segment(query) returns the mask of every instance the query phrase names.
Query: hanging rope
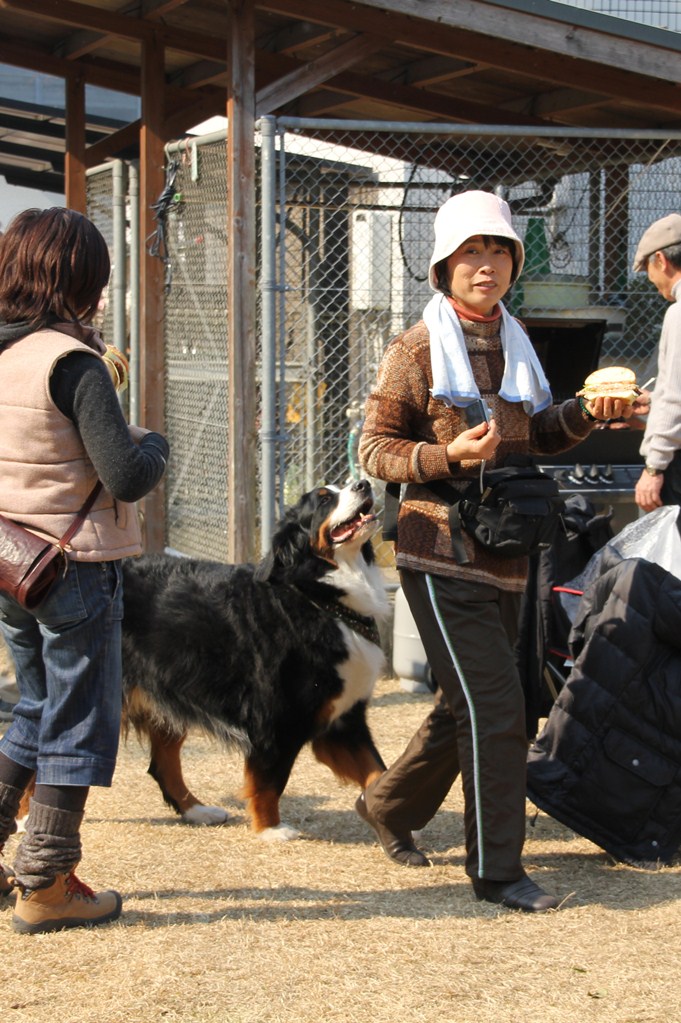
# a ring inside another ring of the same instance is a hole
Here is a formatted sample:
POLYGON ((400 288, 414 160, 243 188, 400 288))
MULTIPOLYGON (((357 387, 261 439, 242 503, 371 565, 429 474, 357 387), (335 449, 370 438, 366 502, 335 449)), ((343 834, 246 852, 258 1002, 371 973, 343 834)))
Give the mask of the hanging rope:
POLYGON ((147 243, 148 252, 152 256, 160 258, 164 265, 164 288, 166 295, 170 290, 172 279, 172 263, 167 244, 167 221, 169 210, 178 208, 182 201, 182 194, 175 191, 175 183, 180 164, 179 160, 171 160, 167 167, 165 185, 157 200, 151 206, 157 224, 156 228, 148 238, 147 243))

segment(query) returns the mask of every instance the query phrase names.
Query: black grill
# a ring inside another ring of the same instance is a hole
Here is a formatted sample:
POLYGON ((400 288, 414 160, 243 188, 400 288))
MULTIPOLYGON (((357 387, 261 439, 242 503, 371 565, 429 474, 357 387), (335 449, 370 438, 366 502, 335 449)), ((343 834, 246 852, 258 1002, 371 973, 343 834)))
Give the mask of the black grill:
MULTIPOLYGON (((597 512, 613 510, 612 524, 615 533, 639 516, 634 499, 634 490, 644 463, 638 451, 644 434, 640 430, 603 428, 596 427, 586 440, 567 452, 536 459, 542 466, 556 478, 564 495, 582 494, 590 499, 597 512)), ((605 321, 585 322, 538 321, 525 320, 531 339, 549 379, 555 402, 559 402, 573 396, 589 373, 598 367, 601 345, 606 325, 605 321)))

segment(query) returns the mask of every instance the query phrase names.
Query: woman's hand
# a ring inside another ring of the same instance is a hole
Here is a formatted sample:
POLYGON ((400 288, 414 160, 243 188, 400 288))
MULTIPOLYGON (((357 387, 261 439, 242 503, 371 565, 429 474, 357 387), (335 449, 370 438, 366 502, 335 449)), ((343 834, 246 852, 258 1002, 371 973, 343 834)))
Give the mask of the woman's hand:
POLYGON ((489 423, 481 423, 474 427, 463 432, 447 445, 447 457, 450 464, 468 460, 487 460, 492 457, 501 440, 497 430, 496 421, 492 418, 489 423))
POLYGON ((623 418, 628 419, 634 414, 635 408, 632 404, 621 399, 610 396, 600 396, 590 400, 582 399, 587 411, 597 420, 604 421, 623 418))

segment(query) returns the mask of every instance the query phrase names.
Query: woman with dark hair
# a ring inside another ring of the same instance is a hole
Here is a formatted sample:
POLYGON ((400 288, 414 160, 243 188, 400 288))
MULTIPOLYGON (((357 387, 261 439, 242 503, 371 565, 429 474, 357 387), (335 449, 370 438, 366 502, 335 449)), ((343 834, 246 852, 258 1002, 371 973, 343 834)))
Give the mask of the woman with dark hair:
POLYGON ((396 557, 402 586, 439 688, 435 706, 400 757, 357 799, 357 811, 374 829, 388 857, 405 866, 429 866, 428 858, 414 845, 412 832, 424 828, 461 772, 465 806, 466 870, 477 898, 529 913, 556 908, 559 902, 527 876, 520 861, 525 837, 526 765, 527 746, 523 692, 513 653, 520 597, 527 583, 527 558, 503 559, 464 533, 465 563, 453 551, 449 522, 449 506, 484 466, 498 469, 510 456, 563 451, 587 436, 597 420, 632 415, 620 400, 598 398, 592 402, 572 399, 555 406, 543 370, 523 326, 507 313, 502 300, 524 266, 524 247, 513 226, 508 203, 489 192, 473 191, 451 197, 435 217, 435 242, 428 278, 434 294, 424 309, 423 319, 389 343, 368 405, 358 453, 368 473, 386 481, 407 484, 399 515, 396 557), (450 501, 428 487, 436 480, 452 489, 450 501))
POLYGON ((0 628, 14 661, 20 697, 12 721, 0 743, 0 851, 11 832, 22 793, 36 776, 25 833, 17 851, 13 870, 1 868, 0 891, 18 890, 12 926, 21 933, 36 933, 107 922, 120 916, 121 896, 112 890, 96 894, 73 873, 81 857, 80 829, 90 785, 110 786, 117 756, 121 709, 122 558, 141 554, 141 534, 134 503, 157 485, 164 472, 169 447, 163 436, 126 423, 104 357, 105 345, 91 324, 110 274, 110 260, 105 240, 92 222, 74 210, 54 208, 26 210, 15 218, 0 239, 0 513, 49 539, 62 536, 99 480, 103 485, 90 511, 67 548, 67 571, 39 606, 29 611, 0 591, 0 628))

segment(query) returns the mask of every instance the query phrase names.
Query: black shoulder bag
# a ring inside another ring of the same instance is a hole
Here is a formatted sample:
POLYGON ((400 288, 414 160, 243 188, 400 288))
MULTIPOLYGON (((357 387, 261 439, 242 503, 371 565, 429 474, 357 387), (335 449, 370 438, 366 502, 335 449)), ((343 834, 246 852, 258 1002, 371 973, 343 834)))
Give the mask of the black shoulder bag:
MULTIPOLYGON (((444 480, 423 484, 438 497, 449 504, 449 521, 453 552, 458 564, 469 563, 461 536, 463 529, 484 547, 502 558, 517 558, 549 547, 555 536, 564 506, 556 481, 534 464, 529 457, 516 456, 503 467, 487 471, 471 480, 463 491, 457 491, 444 480)), ((387 484, 386 490, 383 539, 395 540, 400 488, 399 484, 387 484)))

